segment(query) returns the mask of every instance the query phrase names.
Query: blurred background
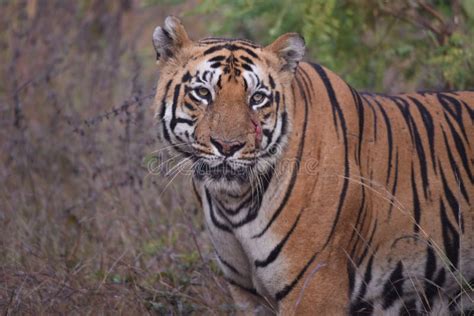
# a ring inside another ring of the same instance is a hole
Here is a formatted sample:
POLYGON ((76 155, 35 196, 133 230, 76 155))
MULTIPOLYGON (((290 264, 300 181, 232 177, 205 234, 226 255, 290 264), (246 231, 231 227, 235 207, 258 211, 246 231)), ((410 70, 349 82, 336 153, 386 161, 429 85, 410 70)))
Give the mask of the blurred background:
POLYGON ((181 17, 191 36, 197 39, 208 35, 247 38, 266 45, 283 32, 298 31, 305 37, 308 47, 306 59, 320 63, 335 71, 357 89, 393 93, 404 91, 448 89, 473 89, 474 83, 474 0, 403 0, 399 1, 365 0, 247 1, 202 0, 178 1, 136 0, 105 1, 99 0, 0 0, 0 311, 4 314, 99 314, 103 313, 142 314, 228 314, 234 311, 224 281, 216 265, 199 210, 190 191, 188 176, 178 175, 177 168, 168 170, 168 175, 150 172, 149 167, 155 156, 166 157, 171 167, 177 164, 158 137, 151 104, 158 76, 151 40, 152 30, 171 14, 181 17))

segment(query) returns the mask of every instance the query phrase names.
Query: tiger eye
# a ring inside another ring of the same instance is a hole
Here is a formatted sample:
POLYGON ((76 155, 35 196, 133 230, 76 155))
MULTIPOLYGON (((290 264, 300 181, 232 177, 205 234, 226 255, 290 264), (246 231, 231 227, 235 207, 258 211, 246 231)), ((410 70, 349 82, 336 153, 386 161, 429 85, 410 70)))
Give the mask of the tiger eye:
POLYGON ((259 93, 257 93, 252 96, 252 100, 254 103, 258 103, 262 101, 264 97, 263 94, 259 93))
POLYGON ((209 90, 205 88, 202 88, 202 87, 198 89, 197 92, 199 96, 204 97, 208 96, 209 94, 209 90))

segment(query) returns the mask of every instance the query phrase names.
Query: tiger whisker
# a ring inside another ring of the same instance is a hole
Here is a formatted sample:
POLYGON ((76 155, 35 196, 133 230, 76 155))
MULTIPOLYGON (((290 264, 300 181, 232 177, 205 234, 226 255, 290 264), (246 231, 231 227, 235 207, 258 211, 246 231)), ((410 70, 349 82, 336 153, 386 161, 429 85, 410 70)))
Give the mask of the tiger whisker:
MULTIPOLYGON (((192 162, 191 158, 188 157, 188 158, 183 159, 181 162, 177 164, 178 168, 175 169, 178 170, 168 183, 166 185, 162 191, 159 196, 161 198, 163 194, 176 177, 186 168, 186 163, 191 162, 192 162), (179 166, 182 166, 181 170, 180 168, 179 170, 179 166)), ((171 170, 170 171, 171 173, 171 170)))

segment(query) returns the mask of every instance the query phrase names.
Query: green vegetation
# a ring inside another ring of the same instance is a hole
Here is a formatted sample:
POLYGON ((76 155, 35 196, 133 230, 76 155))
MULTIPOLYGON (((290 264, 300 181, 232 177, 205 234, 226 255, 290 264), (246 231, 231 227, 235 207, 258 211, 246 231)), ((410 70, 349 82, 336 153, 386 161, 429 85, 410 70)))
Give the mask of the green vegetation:
POLYGON ((397 92, 401 90, 424 89, 465 89, 474 87, 474 0, 452 1, 437 0, 433 1, 420 0, 412 1, 355 0, 255 1, 239 0, 235 1, 213 0, 205 0, 193 13, 201 14, 219 9, 215 16, 220 17, 208 27, 210 33, 234 37, 239 36, 267 44, 284 32, 298 32, 304 36, 308 49, 308 58, 324 65, 341 75, 356 88, 377 91, 397 92))

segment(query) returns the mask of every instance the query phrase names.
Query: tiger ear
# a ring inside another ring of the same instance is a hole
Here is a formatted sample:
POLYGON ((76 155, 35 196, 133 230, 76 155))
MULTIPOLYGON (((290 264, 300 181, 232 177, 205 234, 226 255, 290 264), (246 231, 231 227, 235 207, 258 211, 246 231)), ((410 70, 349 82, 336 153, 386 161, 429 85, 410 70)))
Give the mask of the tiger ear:
POLYGON ((302 36, 296 33, 286 33, 277 38, 273 43, 265 47, 265 49, 275 54, 285 62, 281 69, 282 70, 286 70, 292 72, 295 70, 298 64, 302 59, 304 55, 305 51, 305 42, 302 36))
POLYGON ((179 50, 188 45, 191 44, 191 40, 190 40, 184 27, 179 19, 173 16, 168 16, 165 20, 163 27, 157 26, 153 33, 153 45, 155 49, 157 61, 165 61, 169 59, 174 57, 179 51, 179 50))

